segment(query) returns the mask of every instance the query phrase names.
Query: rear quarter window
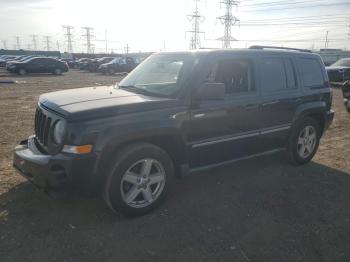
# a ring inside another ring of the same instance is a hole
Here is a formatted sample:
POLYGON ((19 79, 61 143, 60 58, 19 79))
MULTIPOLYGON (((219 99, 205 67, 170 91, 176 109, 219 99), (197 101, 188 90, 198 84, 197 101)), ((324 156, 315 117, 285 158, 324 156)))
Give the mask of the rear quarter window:
POLYGON ((302 80, 305 87, 312 88, 319 88, 324 86, 325 79, 324 79, 321 65, 317 59, 307 58, 300 58, 298 59, 299 69, 300 75, 302 80))

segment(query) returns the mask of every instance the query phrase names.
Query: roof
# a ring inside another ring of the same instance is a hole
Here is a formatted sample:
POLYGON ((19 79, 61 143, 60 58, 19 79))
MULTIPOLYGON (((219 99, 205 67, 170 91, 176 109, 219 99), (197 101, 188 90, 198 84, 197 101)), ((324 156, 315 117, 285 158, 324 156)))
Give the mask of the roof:
POLYGON ((281 55, 287 55, 285 54, 296 56, 301 56, 306 57, 304 56, 317 57, 321 57, 316 53, 299 51, 289 50, 266 49, 265 49, 200 49, 196 50, 187 51, 169 52, 163 52, 158 54, 192 54, 199 57, 209 55, 216 55, 214 54, 220 55, 218 54, 223 55, 227 54, 228 55, 233 53, 238 54, 252 55, 256 54, 256 55, 260 54, 281 55))

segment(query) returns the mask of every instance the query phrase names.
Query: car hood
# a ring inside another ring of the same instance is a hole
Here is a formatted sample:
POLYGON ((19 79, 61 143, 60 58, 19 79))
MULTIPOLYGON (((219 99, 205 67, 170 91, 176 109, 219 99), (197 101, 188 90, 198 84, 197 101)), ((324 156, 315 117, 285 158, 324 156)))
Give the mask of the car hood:
POLYGON ((171 99, 155 97, 151 97, 119 89, 116 89, 112 86, 99 86, 97 87, 89 87, 58 91, 41 95, 39 99, 39 104, 49 109, 54 111, 63 116, 70 119, 93 118, 104 116, 140 112, 165 107, 170 107, 175 100, 176 99, 171 99))

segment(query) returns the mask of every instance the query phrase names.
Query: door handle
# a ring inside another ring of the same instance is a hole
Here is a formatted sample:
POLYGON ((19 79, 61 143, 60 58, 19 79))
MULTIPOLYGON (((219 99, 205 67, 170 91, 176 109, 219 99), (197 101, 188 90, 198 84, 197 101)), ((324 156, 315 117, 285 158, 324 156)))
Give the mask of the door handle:
POLYGON ((259 107, 259 105, 257 104, 249 104, 245 106, 246 111, 247 110, 252 110, 260 108, 259 107))

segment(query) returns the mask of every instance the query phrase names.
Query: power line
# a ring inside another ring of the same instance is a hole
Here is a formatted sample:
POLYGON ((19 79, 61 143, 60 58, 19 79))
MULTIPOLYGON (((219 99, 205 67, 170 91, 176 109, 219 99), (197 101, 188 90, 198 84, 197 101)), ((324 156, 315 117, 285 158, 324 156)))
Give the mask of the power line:
POLYGON ((232 8, 233 6, 237 6, 238 2, 239 1, 233 0, 223 0, 221 3, 225 5, 225 15, 218 17, 218 18, 224 26, 224 36, 218 39, 222 40, 223 46, 223 48, 231 48, 231 41, 236 41, 236 39, 232 36, 231 32, 232 26, 234 26, 239 20, 237 17, 232 15, 232 8))
POLYGON ((89 27, 82 27, 82 30, 86 32, 82 35, 85 38, 86 44, 85 44, 87 49, 87 53, 93 53, 94 51, 94 45, 92 43, 92 38, 94 38, 93 32, 93 28, 89 27))
POLYGON ((187 16, 190 22, 192 22, 192 30, 186 32, 191 34, 190 43, 190 49, 196 49, 200 48, 201 45, 200 40, 200 34, 202 34, 205 32, 201 32, 200 29, 200 23, 202 23, 205 19, 205 17, 200 15, 198 4, 201 1, 199 0, 194 0, 195 2, 195 8, 192 14, 187 16))
POLYGON ((259 8, 257 9, 253 8, 249 8, 249 7, 247 8, 255 11, 255 12, 264 11, 270 11, 281 10, 294 9, 307 8, 324 7, 333 6, 337 6, 342 5, 340 6, 346 5, 350 5, 350 3, 348 2, 344 2, 342 3, 323 4, 313 5, 306 6, 302 6, 288 7, 270 8, 265 8, 261 9, 259 8))
POLYGON ((51 50, 51 36, 44 36, 44 42, 46 46, 46 50, 49 51, 51 50))
POLYGON ((66 31, 65 35, 67 44, 67 52, 72 53, 73 53, 73 38, 74 36, 72 32, 74 29, 74 27, 69 25, 66 25, 62 26, 65 31, 66 31))
POLYGON ((325 0, 309 0, 307 1, 298 1, 294 2, 288 1, 278 1, 262 3, 246 4, 241 5, 242 7, 251 6, 271 6, 288 5, 299 4, 308 3, 323 2, 323 4, 325 0))

